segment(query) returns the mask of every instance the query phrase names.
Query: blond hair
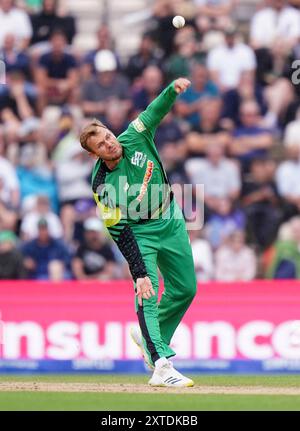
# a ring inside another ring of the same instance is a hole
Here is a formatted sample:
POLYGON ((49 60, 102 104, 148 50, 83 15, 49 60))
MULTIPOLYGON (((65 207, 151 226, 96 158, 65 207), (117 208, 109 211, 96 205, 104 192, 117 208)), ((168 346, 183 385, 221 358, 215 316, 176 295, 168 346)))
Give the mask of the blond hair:
POLYGON ((80 143, 83 149, 87 150, 85 151, 90 151, 90 150, 87 143, 89 138, 92 136, 95 136, 98 132, 98 127, 107 129, 107 127, 100 121, 96 119, 93 119, 91 123, 86 126, 85 126, 80 135, 80 143))

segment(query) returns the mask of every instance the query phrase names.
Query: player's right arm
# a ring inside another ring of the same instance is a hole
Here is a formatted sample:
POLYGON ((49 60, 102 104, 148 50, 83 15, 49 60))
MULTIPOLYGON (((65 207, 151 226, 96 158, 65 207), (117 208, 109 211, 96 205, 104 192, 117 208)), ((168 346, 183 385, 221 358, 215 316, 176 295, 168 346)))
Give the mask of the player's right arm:
POLYGON ((179 78, 174 81, 167 87, 163 91, 147 108, 146 110, 141 113, 136 121, 136 126, 145 127, 147 130, 154 131, 160 123, 164 117, 171 109, 178 95, 183 93, 191 84, 189 80, 185 78, 179 78))

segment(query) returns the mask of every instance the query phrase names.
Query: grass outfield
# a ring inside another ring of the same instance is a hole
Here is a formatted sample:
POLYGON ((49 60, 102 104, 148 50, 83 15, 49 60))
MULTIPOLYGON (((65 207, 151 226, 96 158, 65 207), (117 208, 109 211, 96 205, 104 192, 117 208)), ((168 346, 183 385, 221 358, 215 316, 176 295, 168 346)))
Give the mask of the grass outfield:
POLYGON ((195 388, 191 388, 191 392, 175 393, 173 388, 149 388, 146 383, 149 376, 119 375, 110 376, 104 375, 66 375, 34 376, 0 376, 0 410, 96 410, 101 411, 108 410, 112 411, 117 410, 147 410, 250 410, 300 410, 300 375, 290 376, 212 376, 194 376, 195 388), (207 393, 196 393, 202 390, 207 393))

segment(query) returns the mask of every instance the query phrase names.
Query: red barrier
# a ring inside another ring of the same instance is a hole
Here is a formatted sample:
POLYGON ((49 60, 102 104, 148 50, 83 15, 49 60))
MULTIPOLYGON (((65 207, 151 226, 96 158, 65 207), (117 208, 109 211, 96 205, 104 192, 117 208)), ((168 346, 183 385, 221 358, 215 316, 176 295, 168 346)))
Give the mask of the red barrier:
MULTIPOLYGON (((132 283, 125 281, 113 282, 68 282, 60 283, 36 282, 0 282, 0 311, 4 325, 4 342, 0 351, 0 357, 4 359, 18 359, 22 358, 35 359, 68 359, 85 358, 93 360, 104 359, 130 359, 139 357, 139 353, 130 338, 129 331, 131 325, 137 322, 134 310, 134 293, 132 283)), ((230 359, 240 358, 253 359, 269 359, 277 357, 288 359, 300 359, 300 282, 281 282, 256 281, 249 283, 212 283, 199 285, 197 296, 173 338, 172 343, 180 358, 209 359, 213 358, 230 359)))

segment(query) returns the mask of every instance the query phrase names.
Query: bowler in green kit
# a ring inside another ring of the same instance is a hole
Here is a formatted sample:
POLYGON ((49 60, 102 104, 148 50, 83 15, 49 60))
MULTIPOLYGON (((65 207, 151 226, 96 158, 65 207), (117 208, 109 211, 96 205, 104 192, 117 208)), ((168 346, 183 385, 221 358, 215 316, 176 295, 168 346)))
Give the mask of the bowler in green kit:
POLYGON ((179 78, 171 83, 129 126, 127 130, 117 137, 99 121, 95 120, 82 131, 80 138, 81 146, 97 159, 92 176, 92 190, 106 227, 127 261, 134 281, 136 296, 135 306, 141 331, 133 330, 132 337, 141 350, 148 366, 154 370, 149 385, 156 386, 190 387, 194 385, 193 381, 179 373, 168 358, 174 356, 175 352, 170 346, 171 338, 196 294, 196 279, 191 249, 184 219, 181 210, 175 200, 154 142, 155 131, 162 119, 171 109, 178 95, 184 92, 191 82, 184 78, 179 78), (159 281, 157 267, 164 278, 164 291, 158 304, 159 281))

